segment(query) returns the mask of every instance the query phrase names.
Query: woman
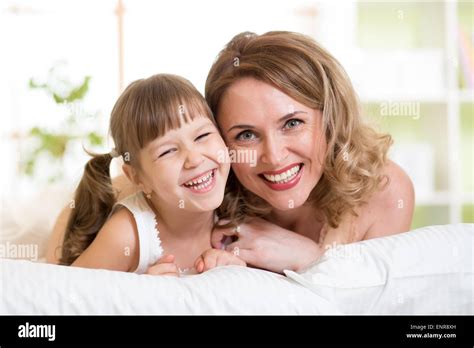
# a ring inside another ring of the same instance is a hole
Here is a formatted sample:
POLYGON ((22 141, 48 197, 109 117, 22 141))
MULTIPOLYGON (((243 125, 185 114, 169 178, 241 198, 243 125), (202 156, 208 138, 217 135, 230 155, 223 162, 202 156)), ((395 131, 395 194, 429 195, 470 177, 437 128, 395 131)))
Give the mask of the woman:
MULTIPOLYGON (((220 218, 231 221, 214 231, 212 242, 214 247, 219 248, 224 236, 233 236, 233 242, 225 247, 239 254, 240 258, 252 266, 281 273, 285 269, 300 271, 319 259, 326 248, 337 243, 349 243, 409 231, 414 205, 414 191, 411 181, 399 166, 387 159, 387 153, 392 141, 390 136, 379 134, 362 121, 356 96, 349 79, 340 64, 314 41, 304 35, 288 32, 270 32, 259 36, 252 33, 240 33, 228 43, 212 66, 206 84, 206 98, 215 116, 223 137, 230 149, 256 151, 257 163, 255 167, 247 163, 233 163, 223 203, 220 209, 220 218)), ((59 245, 61 225, 59 221, 51 245, 59 245)), ((123 193, 131 193, 121 178, 117 186, 123 193)))
POLYGON ((211 69, 206 84, 206 98, 216 118, 228 148, 257 152, 257 166, 234 162, 221 211, 222 217, 232 220, 233 224, 248 220, 237 228, 218 229, 213 235, 213 245, 218 248, 223 235, 238 235, 238 240, 227 246, 228 251, 238 249, 241 258, 251 265, 279 272, 285 269, 301 270, 319 257, 327 246, 337 243, 348 243, 407 231, 410 227, 414 204, 414 191, 411 181, 401 168, 386 158, 391 141, 390 136, 379 134, 362 122, 357 99, 349 79, 340 65, 331 55, 306 36, 288 32, 270 32, 259 36, 252 33, 242 33, 233 38, 219 55, 211 69))

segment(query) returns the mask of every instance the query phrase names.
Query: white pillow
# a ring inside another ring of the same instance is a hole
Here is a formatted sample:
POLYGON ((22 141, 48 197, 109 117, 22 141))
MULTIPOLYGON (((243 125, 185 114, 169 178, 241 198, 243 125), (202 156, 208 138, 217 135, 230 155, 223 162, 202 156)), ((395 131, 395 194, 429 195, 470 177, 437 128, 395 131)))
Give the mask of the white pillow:
POLYGON ((345 245, 328 250, 318 262, 299 274, 291 271, 285 271, 286 275, 337 306, 341 312, 355 314, 379 314, 383 313, 402 314, 474 314, 473 265, 474 224, 457 224, 456 225, 432 226, 401 234, 345 245))
POLYGON ((2 259, 0 263, 2 282, 0 297, 0 314, 196 314, 308 314, 337 313, 333 305, 315 295, 309 290, 282 275, 260 270, 236 266, 227 266, 214 269, 202 274, 182 277, 139 275, 131 273, 61 266, 31 262, 31 261, 2 259))
POLYGON ((181 278, 141 275, 103 270, 94 270, 52 265, 20 260, 0 259, 0 275, 2 282, 0 289, 0 314, 335 314, 339 313, 362 314, 473 314, 473 225, 449 225, 428 227, 411 232, 352 244, 342 248, 328 251, 319 262, 300 274, 286 270, 288 277, 261 270, 232 266, 218 268, 200 275, 189 276, 181 278))

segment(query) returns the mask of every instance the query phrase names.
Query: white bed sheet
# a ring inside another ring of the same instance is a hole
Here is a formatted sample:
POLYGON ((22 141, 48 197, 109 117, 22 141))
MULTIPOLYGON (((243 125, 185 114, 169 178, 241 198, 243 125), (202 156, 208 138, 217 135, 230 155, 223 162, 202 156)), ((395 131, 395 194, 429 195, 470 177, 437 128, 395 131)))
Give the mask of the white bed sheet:
POLYGON ((0 314, 311 314, 336 313, 336 309, 327 301, 314 295, 312 291, 284 276, 265 271, 237 266, 229 266, 217 268, 200 275, 192 275, 179 278, 168 276, 154 276, 103 270, 95 270, 45 264, 22 260, 2 260, 0 264, 3 284, 0 302, 0 314))
POLYGON ((232 266, 218 268, 200 275, 188 276, 181 278, 141 275, 103 270, 94 270, 52 265, 22 260, 0 259, 1 284, 0 289, 0 314, 345 314, 473 314, 473 259, 474 229, 472 224, 457 225, 433 226, 398 235, 361 242, 328 251, 320 261, 299 274, 294 272, 286 271, 287 277, 261 270, 232 266))

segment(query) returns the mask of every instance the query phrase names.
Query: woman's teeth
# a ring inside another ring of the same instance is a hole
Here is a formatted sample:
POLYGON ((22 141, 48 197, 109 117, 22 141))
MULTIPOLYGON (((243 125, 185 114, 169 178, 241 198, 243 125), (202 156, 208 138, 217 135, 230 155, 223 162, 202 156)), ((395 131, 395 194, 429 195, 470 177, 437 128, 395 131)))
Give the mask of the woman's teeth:
POLYGON ((212 170, 212 171, 205 175, 196 179, 188 181, 189 182, 184 183, 185 186, 191 188, 191 189, 200 190, 207 187, 208 186, 212 183, 212 179, 214 176, 214 170, 212 170))
POLYGON ((269 181, 275 183, 285 183, 295 178, 300 170, 302 166, 302 165, 299 164, 282 173, 276 175, 272 175, 264 174, 262 175, 269 181))

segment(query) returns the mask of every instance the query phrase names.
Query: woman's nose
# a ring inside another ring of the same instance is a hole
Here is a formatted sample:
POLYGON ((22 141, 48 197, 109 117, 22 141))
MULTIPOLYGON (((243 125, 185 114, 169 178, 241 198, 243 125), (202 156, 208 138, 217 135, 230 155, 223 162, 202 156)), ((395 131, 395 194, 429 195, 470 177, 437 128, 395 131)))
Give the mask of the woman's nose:
POLYGON ((282 164, 286 158, 288 154, 286 141, 280 137, 273 136, 271 137, 267 137, 264 141, 260 158, 262 163, 270 165, 276 167, 282 164))

